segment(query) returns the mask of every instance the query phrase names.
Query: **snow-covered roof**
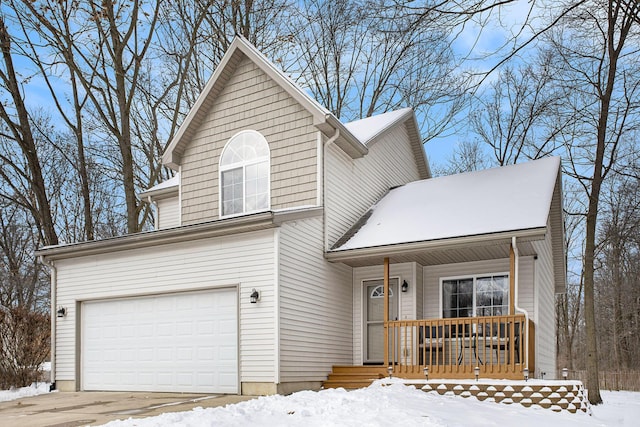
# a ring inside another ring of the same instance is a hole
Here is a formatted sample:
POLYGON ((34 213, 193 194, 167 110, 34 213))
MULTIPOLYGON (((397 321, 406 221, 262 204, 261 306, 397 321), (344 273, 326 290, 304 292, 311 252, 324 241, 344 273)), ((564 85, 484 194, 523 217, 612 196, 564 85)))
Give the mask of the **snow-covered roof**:
POLYGON ((365 145, 375 138, 377 136, 397 123, 406 120, 409 115, 413 113, 411 108, 404 108, 399 110, 393 111, 346 123, 345 126, 349 131, 365 145))
POLYGON ((339 241, 333 251, 339 251, 488 234, 510 231, 527 230, 546 227, 560 165, 559 157, 552 157, 521 164, 417 181, 391 190, 363 216, 362 220, 339 241))
POLYGON ((422 141, 416 118, 412 108, 404 108, 397 110, 388 112, 343 124, 345 128, 366 147, 370 148, 377 139, 387 131, 400 125, 404 124, 415 158, 421 178, 431 178, 431 170, 423 148, 422 141))
POLYGON ((180 174, 178 171, 173 177, 154 186, 138 194, 138 197, 142 199, 150 196, 154 196, 167 193, 172 192, 178 188, 180 181, 180 174))

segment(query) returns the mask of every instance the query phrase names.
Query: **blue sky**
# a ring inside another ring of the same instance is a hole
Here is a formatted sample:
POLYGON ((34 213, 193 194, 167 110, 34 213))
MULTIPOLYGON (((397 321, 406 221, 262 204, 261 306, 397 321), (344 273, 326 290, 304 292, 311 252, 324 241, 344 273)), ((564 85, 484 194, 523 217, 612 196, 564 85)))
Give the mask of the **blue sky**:
MULTIPOLYGON (((481 16, 464 26, 452 43, 455 53, 466 58, 464 65, 479 71, 489 71, 503 56, 505 51, 511 46, 506 44, 517 32, 524 39, 532 34, 529 27, 523 29, 522 24, 526 21, 531 5, 530 0, 517 0, 512 4, 485 15, 481 16)), ((425 144, 425 151, 432 167, 445 165, 451 157, 458 142, 470 137, 466 126, 467 122, 463 114, 460 118, 460 123, 456 127, 455 132, 449 132, 442 136, 434 139, 425 144)), ((493 73, 484 82, 484 87, 494 79, 497 73, 493 73)))
MULTIPOLYGON (((500 13, 493 11, 490 15, 477 17, 475 21, 467 23, 452 42, 455 53, 468 58, 463 65, 479 70, 487 70, 493 65, 498 57, 496 50, 503 46, 513 32, 518 31, 529 9, 529 4, 527 0, 518 0, 514 5, 501 8, 500 13)), ((458 142, 467 138, 466 120, 462 114, 460 124, 455 128, 455 132, 450 132, 425 144, 425 150, 432 167, 445 165, 452 154, 458 142)), ((48 104, 53 109, 47 89, 41 78, 36 75, 35 67, 27 61, 16 56, 16 63, 23 78, 29 78, 27 104, 35 108, 45 108, 48 104)))

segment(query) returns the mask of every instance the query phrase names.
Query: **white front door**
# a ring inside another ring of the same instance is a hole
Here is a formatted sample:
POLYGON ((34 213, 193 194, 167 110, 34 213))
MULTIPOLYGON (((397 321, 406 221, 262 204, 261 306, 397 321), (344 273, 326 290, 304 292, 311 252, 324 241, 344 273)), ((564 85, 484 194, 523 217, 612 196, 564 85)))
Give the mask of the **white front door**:
MULTIPOLYGON (((364 281, 364 296, 363 303, 365 325, 364 336, 364 363, 384 363, 384 279, 364 281)), ((389 320, 397 320, 398 316, 398 278, 391 278, 389 284, 389 320)))

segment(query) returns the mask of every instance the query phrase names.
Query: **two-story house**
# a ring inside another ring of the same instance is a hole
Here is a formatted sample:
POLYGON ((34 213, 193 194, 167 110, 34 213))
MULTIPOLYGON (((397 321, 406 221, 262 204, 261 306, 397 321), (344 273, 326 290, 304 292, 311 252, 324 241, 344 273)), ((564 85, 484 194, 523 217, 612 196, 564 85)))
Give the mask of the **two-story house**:
POLYGON ((141 199, 156 206, 155 230, 101 240, 43 248, 37 253, 51 269, 52 327, 52 379, 59 390, 112 390, 266 394, 320 387, 334 365, 383 365, 402 377, 421 377, 426 366, 434 377, 473 378, 476 366, 483 377, 521 378, 526 367, 534 375, 555 373, 555 325, 554 294, 565 289, 560 163, 558 158, 432 179, 413 110, 404 109, 345 124, 311 98, 244 39, 237 36, 163 156, 163 163, 175 171, 175 177, 140 194, 141 199))

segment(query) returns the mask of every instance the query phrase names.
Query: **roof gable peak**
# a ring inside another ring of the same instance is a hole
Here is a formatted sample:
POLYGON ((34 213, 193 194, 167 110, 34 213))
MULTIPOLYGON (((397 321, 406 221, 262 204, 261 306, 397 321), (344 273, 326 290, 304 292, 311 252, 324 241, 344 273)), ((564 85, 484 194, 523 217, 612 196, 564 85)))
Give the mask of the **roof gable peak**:
POLYGON ((174 137, 167 146, 162 158, 163 164, 178 171, 184 149, 203 119, 202 111, 208 111, 219 93, 226 84, 233 71, 242 59, 246 57, 255 64, 307 110, 314 117, 314 125, 321 131, 330 137, 338 131, 339 136, 336 144, 353 158, 361 157, 367 153, 367 148, 329 111, 312 98, 262 54, 258 49, 242 36, 237 35, 232 42, 228 49, 174 137))

